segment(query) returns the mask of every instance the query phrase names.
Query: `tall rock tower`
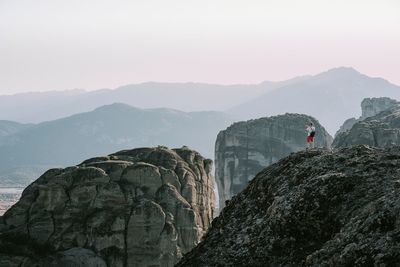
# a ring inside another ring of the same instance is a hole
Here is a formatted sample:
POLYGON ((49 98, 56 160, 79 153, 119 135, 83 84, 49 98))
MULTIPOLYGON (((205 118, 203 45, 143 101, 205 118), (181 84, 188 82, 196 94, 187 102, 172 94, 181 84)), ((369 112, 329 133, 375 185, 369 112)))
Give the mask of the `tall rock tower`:
POLYGON ((325 129, 321 126, 317 120, 310 116, 299 114, 286 114, 277 116, 263 118, 235 123, 223 131, 219 133, 216 141, 215 150, 216 179, 218 187, 219 197, 219 208, 221 209, 225 206, 225 202, 245 188, 250 180, 261 170, 293 152, 297 152, 306 148, 306 136, 305 125, 310 122, 313 122, 316 128, 316 132, 315 143, 316 147, 322 147, 329 148, 332 142, 332 138, 325 129))

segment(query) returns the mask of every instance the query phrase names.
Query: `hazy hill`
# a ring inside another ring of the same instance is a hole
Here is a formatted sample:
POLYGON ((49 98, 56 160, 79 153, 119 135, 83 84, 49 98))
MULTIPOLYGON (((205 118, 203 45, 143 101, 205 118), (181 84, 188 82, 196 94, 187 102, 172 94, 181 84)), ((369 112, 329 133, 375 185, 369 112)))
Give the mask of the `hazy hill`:
POLYGON ((365 98, 385 96, 400 100, 400 87, 380 78, 372 78, 362 74, 351 68, 340 67, 342 68, 336 68, 279 88, 266 93, 252 100, 228 110, 228 112, 243 119, 248 119, 279 114, 283 114, 287 112, 296 113, 302 113, 316 117, 320 122, 333 135, 344 121, 350 117, 360 117, 359 103, 365 98))
POLYGON ((5 136, 19 132, 32 126, 32 124, 22 124, 17 122, 4 120, 0 120, 0 139, 5 136))
POLYGON ((207 157, 213 157, 214 143, 218 132, 228 126, 233 121, 229 116, 221 112, 192 112, 188 113, 170 109, 139 109, 123 104, 114 104, 98 108, 90 112, 75 115, 61 119, 37 124, 21 132, 4 137, 0 143, 0 181, 9 181, 21 179, 36 179, 40 173, 51 166, 63 166, 76 164, 86 158, 110 153, 118 150, 136 147, 164 145, 172 147, 179 147, 186 145, 199 151, 207 157))
POLYGON ((234 85, 228 86, 191 83, 147 83, 121 87, 114 90, 101 90, 89 92, 81 90, 19 94, 8 96, 0 96, 0 118, 25 122, 49 121, 34 125, 30 124, 26 125, 7 121, 0 121, 0 181, 17 181, 16 177, 22 179, 33 179, 48 167, 76 164, 82 159, 129 147, 165 145, 175 147, 185 144, 199 151, 207 157, 213 157, 214 143, 218 132, 228 126, 234 120, 246 120, 290 112, 311 115, 320 121, 332 135, 347 118, 360 116, 359 104, 364 98, 385 96, 400 100, 400 87, 380 78, 372 78, 362 74, 351 68, 340 67, 314 76, 304 76, 281 82, 266 82, 256 85, 234 85), (184 112, 171 109, 140 109, 121 104, 103 105, 122 102, 141 107, 173 107, 185 110, 227 110, 226 113, 217 112, 184 112))
POLYGON ((0 119, 4 119, 22 122, 30 122, 35 123, 62 118, 67 116, 92 110, 100 106, 107 105, 118 102, 141 108, 158 108, 163 107, 176 109, 184 111, 225 110, 254 98, 276 88, 307 78, 307 76, 280 82, 265 82, 253 85, 222 85, 195 83, 158 83, 152 82, 140 84, 127 85, 112 90, 108 89, 97 90, 88 92, 83 90, 75 90, 44 92, 25 93, 13 95, 6 95, 0 96, 0 119))
POLYGON ((258 84, 240 85, 222 85, 198 83, 158 83, 152 82, 123 86, 112 90, 106 89, 87 92, 83 90, 71 90, 56 92, 39 92, 0 96, 0 119, 35 123, 62 118, 67 116, 92 110, 100 106, 107 105, 117 102, 124 103, 141 108, 157 108, 162 107, 176 109, 188 112, 208 110, 224 111, 244 120, 287 113, 301 113, 316 117, 332 135, 348 117, 360 117, 359 104, 364 98, 379 97, 389 97, 400 100, 400 87, 380 78, 372 78, 362 74, 351 68, 340 67, 312 76, 303 76, 280 82, 265 82, 258 84))

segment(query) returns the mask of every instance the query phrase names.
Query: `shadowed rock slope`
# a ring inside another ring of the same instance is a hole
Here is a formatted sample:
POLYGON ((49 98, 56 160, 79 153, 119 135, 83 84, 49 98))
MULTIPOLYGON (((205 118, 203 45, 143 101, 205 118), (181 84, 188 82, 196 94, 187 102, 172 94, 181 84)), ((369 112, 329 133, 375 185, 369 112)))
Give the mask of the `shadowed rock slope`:
POLYGON ((330 147, 332 142, 332 138, 323 127, 315 118, 301 114, 288 114, 263 118, 235 123, 223 131, 219 132, 216 142, 215 151, 216 177, 219 193, 220 208, 222 209, 226 200, 227 200, 241 191, 247 186, 249 181, 261 170, 293 152, 297 152, 306 148, 306 136, 305 125, 310 122, 314 123, 316 127, 316 132, 315 147, 330 147))
POLYGON ((351 148, 346 148, 334 153, 321 150, 293 154, 266 168, 255 177, 247 188, 231 200, 227 206, 213 222, 211 227, 201 243, 183 258, 177 266, 365 266, 398 266, 400 259, 400 147, 385 150, 366 146, 356 146, 351 148))
POLYGON ((0 218, 0 266, 173 266, 183 254, 188 252, 196 245, 209 226, 213 217, 214 203, 212 161, 205 159, 198 153, 185 147, 171 150, 164 147, 144 148, 122 151, 108 156, 89 159, 77 166, 63 169, 51 169, 25 189, 20 200, 0 218))
POLYGON ((362 144, 379 147, 388 147, 398 145, 400 145, 400 104, 396 104, 395 106, 379 113, 375 116, 369 117, 354 124, 350 130, 341 133, 336 136, 332 145, 336 148, 362 144))

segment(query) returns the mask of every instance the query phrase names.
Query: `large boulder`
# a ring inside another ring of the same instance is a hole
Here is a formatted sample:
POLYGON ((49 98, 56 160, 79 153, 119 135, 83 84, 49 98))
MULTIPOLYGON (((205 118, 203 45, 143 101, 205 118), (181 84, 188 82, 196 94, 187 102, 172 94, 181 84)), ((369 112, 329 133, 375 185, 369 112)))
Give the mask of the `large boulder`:
POLYGON ((357 119, 355 118, 351 118, 346 120, 337 132, 336 131, 335 137, 341 133, 345 132, 351 129, 356 123, 366 119, 367 118, 372 117, 378 114, 383 111, 387 110, 397 105, 398 102, 396 100, 386 97, 380 97, 378 98, 365 98, 361 103, 361 107, 362 113, 361 117, 357 119))
POLYGON ((332 146, 336 148, 362 144, 379 147, 388 147, 398 145, 400 145, 400 105, 398 103, 392 107, 373 116, 359 121, 354 124, 351 129, 338 134, 335 138, 332 146))
POLYGON ((185 147, 171 150, 163 147, 126 150, 104 157, 90 159, 74 167, 50 170, 25 189, 20 200, 0 218, 0 266, 164 266, 173 266, 183 254, 188 252, 199 243, 201 238, 208 228, 214 215, 214 179, 212 175, 212 161, 205 159, 198 153, 185 147))
POLYGON ((221 210, 224 206, 226 201, 244 189, 252 178, 261 170, 293 152, 297 152, 306 148, 306 136, 305 125, 310 122, 314 123, 316 127, 315 146, 329 148, 332 142, 332 138, 325 129, 321 126, 317 120, 309 116, 300 114, 287 114, 277 116, 263 118, 235 123, 225 130, 220 132, 217 137, 215 149, 216 181, 217 181, 219 196, 219 206, 221 210))
POLYGON ((343 266, 400 266, 400 147, 385 149, 364 146, 356 146, 335 152, 329 152, 323 149, 293 154, 266 168, 254 178, 246 189, 232 199, 219 216, 213 222, 211 227, 201 243, 183 258, 177 266, 343 266))

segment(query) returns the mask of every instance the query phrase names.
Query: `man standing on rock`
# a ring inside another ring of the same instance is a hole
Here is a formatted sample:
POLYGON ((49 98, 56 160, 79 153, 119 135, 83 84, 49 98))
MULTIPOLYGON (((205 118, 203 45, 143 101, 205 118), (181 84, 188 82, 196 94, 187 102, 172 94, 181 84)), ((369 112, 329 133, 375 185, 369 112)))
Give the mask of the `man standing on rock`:
POLYGON ((307 126, 306 124, 307 137, 306 142, 307 140, 307 149, 313 149, 314 147, 315 128, 315 127, 311 121, 307 126))

